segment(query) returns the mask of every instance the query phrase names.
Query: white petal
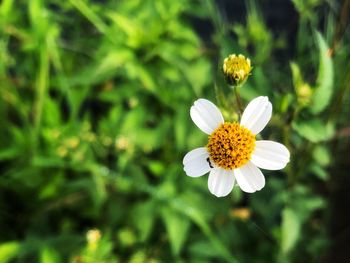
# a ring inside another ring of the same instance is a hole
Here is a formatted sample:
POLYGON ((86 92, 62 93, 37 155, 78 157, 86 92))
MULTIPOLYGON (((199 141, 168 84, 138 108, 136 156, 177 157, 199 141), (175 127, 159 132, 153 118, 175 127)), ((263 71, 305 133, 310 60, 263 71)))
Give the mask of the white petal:
POLYGON ((238 184, 242 190, 243 191, 248 193, 252 193, 256 191, 260 190, 263 188, 265 184, 265 180, 264 176, 260 170, 260 169, 250 162, 247 163, 247 164, 241 167, 234 170, 234 175, 236 179, 238 184))
POLYGON ((251 161, 257 166, 264 169, 273 170, 277 170, 282 169, 286 166, 290 159, 290 154, 288 149, 282 144, 276 142, 265 140, 256 141, 256 145, 253 153, 252 154, 251 161))
POLYGON ((234 178, 233 171, 225 170, 221 168, 215 168, 213 169, 212 169, 209 175, 208 182, 208 187, 211 193, 214 195, 218 197, 222 197, 226 196, 232 191, 234 184, 235 179, 234 178))
POLYGON ((209 159, 209 155, 206 148, 204 147, 200 147, 202 148, 197 148, 187 153, 184 157, 183 162, 184 166, 184 170, 188 176, 193 177, 197 177, 201 176, 210 171, 210 169, 211 169, 207 160, 208 157, 209 159))
POLYGON ((272 114, 272 104, 269 102, 268 97, 261 96, 252 100, 247 106, 243 113, 241 121, 241 125, 245 126, 247 128, 253 132, 251 133, 257 134, 266 126, 270 119, 272 114))
POLYGON ((200 129, 204 132, 208 134, 211 134, 218 126, 224 122, 223 116, 222 115, 220 111, 216 106, 216 105, 209 101, 210 100, 203 99, 199 99, 194 102, 194 104, 190 110, 190 114, 191 118, 193 121, 198 127, 200 129))

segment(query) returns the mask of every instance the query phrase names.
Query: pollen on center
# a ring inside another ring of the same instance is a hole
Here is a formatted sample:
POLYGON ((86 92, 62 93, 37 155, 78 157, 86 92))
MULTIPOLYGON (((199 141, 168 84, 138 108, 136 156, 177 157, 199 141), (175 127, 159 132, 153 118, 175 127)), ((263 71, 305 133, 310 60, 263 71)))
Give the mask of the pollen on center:
POLYGON ((231 170, 242 166, 248 162, 255 147, 255 135, 251 131, 237 123, 229 123, 227 122, 222 124, 210 135, 208 140, 207 149, 209 153, 210 159, 216 165, 227 170, 231 170))

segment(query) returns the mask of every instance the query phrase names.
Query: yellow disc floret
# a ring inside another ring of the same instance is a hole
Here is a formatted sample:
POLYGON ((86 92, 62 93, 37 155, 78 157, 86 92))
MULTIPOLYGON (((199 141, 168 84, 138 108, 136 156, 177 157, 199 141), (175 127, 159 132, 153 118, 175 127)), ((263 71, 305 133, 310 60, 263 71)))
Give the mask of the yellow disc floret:
POLYGON ((238 55, 233 54, 225 58, 223 65, 223 72, 227 81, 230 85, 236 86, 241 85, 246 81, 250 73, 252 68, 251 66, 251 62, 249 58, 245 58, 242 54, 238 55))
POLYGON ((237 123, 229 123, 227 122, 222 124, 209 136, 209 140, 207 145, 207 149, 209 153, 210 158, 209 159, 210 163, 211 161, 217 166, 223 168, 227 170, 231 170, 242 166, 248 162, 255 147, 255 135, 251 131, 237 123))

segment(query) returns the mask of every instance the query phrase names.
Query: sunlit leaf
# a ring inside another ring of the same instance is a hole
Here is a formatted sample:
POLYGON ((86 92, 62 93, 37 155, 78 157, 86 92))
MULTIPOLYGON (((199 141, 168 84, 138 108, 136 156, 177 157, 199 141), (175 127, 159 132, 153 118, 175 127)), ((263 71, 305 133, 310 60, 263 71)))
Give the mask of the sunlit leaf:
POLYGON ((138 204, 135 204, 132 210, 131 217, 136 228, 137 228, 139 235, 140 241, 144 241, 147 240, 151 233, 157 215, 154 202, 150 201, 145 201, 147 202, 142 202, 138 204))
POLYGON ((292 127, 303 137, 310 141, 315 143, 317 142, 326 141, 330 139, 334 136, 335 131, 334 127, 331 122, 326 124, 321 121, 322 120, 316 119, 311 120, 302 122, 293 122, 292 127))
POLYGON ((20 247, 20 243, 15 241, 11 242, 9 242, 0 244, 0 263, 5 263, 9 262, 18 255, 20 247))
POLYGON ((317 42, 319 49, 320 54, 319 63, 319 68, 315 91, 313 97, 311 108, 312 113, 316 114, 322 112, 330 103, 333 92, 334 87, 333 82, 333 63, 329 51, 329 49, 324 39, 320 33, 316 31, 316 36, 317 42))
POLYGON ((58 253, 54 249, 45 247, 47 248, 42 249, 40 255, 40 263, 58 263, 62 262, 58 253))
POLYGON ((294 87, 296 90, 301 86, 303 82, 303 78, 301 74, 299 66, 295 63, 291 62, 290 65, 292 72, 293 81, 294 87))
POLYGON ((215 257, 219 255, 215 249, 210 242, 206 241, 201 241, 191 244, 189 247, 189 251, 194 254, 196 255, 200 255, 201 257, 210 258, 215 257))
POLYGON ((172 251, 174 255, 178 255, 180 253, 184 243, 186 240, 190 223, 189 219, 180 215, 178 212, 168 208, 164 208, 162 211, 162 217, 166 227, 169 237, 172 250, 172 251))
POLYGON ((316 161, 322 166, 328 166, 331 162, 331 156, 329 151, 325 146, 319 145, 314 149, 313 154, 313 156, 316 161))
POLYGON ((321 166, 317 164, 312 164, 310 168, 311 172, 312 172, 320 179, 324 181, 328 180, 329 178, 329 173, 321 166))
POLYGON ((300 230, 301 226, 298 215, 293 210, 289 208, 285 208, 283 211, 282 216, 282 234, 281 245, 283 253, 287 253, 291 251, 297 242, 300 235, 300 230))

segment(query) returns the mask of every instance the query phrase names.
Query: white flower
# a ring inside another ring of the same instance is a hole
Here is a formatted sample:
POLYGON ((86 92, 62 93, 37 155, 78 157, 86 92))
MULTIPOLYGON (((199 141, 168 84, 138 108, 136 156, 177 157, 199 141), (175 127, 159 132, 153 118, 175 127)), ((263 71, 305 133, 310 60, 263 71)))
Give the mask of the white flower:
POLYGON ((242 116, 240 124, 224 122, 223 116, 218 108, 211 102, 205 99, 198 99, 191 108, 190 115, 193 121, 198 127, 202 131, 209 135, 207 146, 194 149, 186 154, 183 160, 184 170, 189 177, 199 177, 209 172, 208 187, 211 193, 218 197, 226 196, 231 192, 236 180, 237 183, 244 192, 251 193, 261 190, 265 184, 265 178, 259 168, 271 170, 278 170, 284 168, 289 161, 290 154, 287 148, 283 145, 279 143, 267 140, 256 140, 255 136, 265 127, 271 118, 272 110, 272 106, 267 97, 260 96, 252 100, 246 108, 242 116))

